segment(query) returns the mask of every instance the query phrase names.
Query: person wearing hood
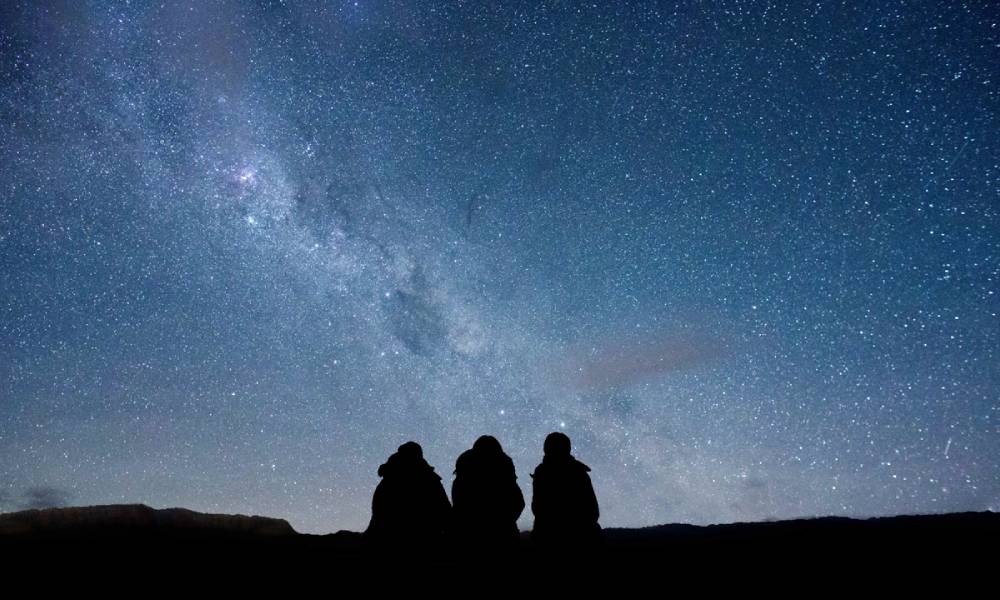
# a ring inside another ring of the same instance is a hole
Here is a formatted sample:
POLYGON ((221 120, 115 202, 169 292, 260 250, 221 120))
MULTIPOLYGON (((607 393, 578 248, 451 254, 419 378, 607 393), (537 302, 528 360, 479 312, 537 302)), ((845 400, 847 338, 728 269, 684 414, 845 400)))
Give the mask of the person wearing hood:
POLYGON ((365 532, 366 539, 377 544, 430 545, 440 543, 449 526, 451 507, 440 477, 423 457, 422 448, 415 442, 410 441, 400 446, 378 470, 378 475, 382 478, 373 495, 371 520, 365 532))
POLYGON ((462 453, 456 462, 455 477, 452 487, 452 500, 454 508, 454 531, 456 544, 465 549, 481 549, 489 551, 500 551, 511 548, 519 539, 517 521, 525 506, 524 497, 517 483, 514 464, 497 439, 487 434, 477 439, 472 448, 462 453))
POLYGON ((533 493, 531 508, 535 518, 531 538, 533 542, 540 545, 579 548, 598 543, 601 539, 601 529, 598 523, 599 507, 589 474, 590 468, 572 456, 570 439, 564 433, 554 432, 546 437, 544 444, 544 458, 532 475, 533 493))

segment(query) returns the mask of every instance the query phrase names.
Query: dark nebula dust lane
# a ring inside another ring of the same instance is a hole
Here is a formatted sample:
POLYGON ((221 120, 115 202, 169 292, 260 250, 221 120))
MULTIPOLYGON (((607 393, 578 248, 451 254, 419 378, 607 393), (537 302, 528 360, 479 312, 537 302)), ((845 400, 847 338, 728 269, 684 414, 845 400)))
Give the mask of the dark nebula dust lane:
POLYGON ((513 459, 526 496, 546 433, 564 431, 591 472, 605 526, 747 521, 817 515, 863 516, 1000 509, 1000 74, 1000 12, 988 3, 664 3, 286 2, 10 2, 0 5, 0 509, 125 502, 287 518, 301 532, 365 528, 379 465, 405 440, 416 440, 448 485, 457 456, 483 434, 494 435, 513 459))

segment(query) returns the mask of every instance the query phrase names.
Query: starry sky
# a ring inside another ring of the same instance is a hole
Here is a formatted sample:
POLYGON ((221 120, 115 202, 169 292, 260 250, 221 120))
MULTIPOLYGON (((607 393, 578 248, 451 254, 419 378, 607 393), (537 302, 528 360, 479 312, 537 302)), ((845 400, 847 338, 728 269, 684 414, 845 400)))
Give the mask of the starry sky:
POLYGON ((378 465, 405 440, 417 440, 449 490, 455 458, 481 434, 494 434, 514 460, 525 496, 547 432, 565 431, 578 458, 591 466, 604 526, 747 521, 821 515, 857 516, 1000 509, 1000 9, 985 2, 619 2, 327 1, 8 2, 0 4, 0 508, 135 503, 287 518, 301 532, 365 528, 378 465))

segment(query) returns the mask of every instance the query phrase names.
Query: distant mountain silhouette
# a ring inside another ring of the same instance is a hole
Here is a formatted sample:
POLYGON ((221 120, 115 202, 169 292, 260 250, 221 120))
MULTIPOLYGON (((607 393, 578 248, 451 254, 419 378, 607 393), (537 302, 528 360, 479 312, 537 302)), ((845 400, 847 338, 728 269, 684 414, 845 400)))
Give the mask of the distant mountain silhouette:
POLYGON ((825 517, 793 520, 726 524, 703 526, 673 524, 631 529, 618 528, 606 529, 605 533, 618 549, 653 550, 682 546, 688 551, 700 546, 705 548, 792 545, 800 550, 818 551, 855 545, 853 552, 869 552, 880 546, 904 546, 914 550, 932 544, 978 541, 1000 542, 1000 514, 979 512, 926 515, 911 515, 857 519, 842 517, 825 517))
POLYGON ((170 535, 175 536, 194 535, 256 537, 279 536, 291 536, 297 533, 286 520, 268 517, 201 513, 181 508, 155 509, 139 504, 61 508, 35 509, 0 515, 0 536, 57 537, 92 535, 170 535))
MULTIPOLYGON (((989 571, 1000 537, 1000 513, 961 513, 860 519, 834 517, 770 522, 701 526, 672 524, 633 529, 605 528, 606 544, 595 550, 570 556, 551 554, 531 543, 529 534, 523 531, 516 551, 502 559, 536 573, 553 573, 548 564, 566 560, 602 567, 605 575, 626 570, 653 578, 665 568, 675 576, 708 578, 780 570, 786 579, 834 573, 871 576, 885 579, 902 569, 944 576, 980 577, 989 571)), ((459 563, 487 564, 481 552, 473 556, 429 543, 423 551, 399 556, 369 555, 361 533, 344 531, 326 535, 298 534, 285 520, 258 516, 206 514, 178 508, 157 510, 143 505, 103 506, 30 510, 0 515, 0 564, 57 565, 89 570, 115 565, 115 572, 130 578, 153 575, 165 568, 188 568, 213 577, 226 572, 223 567, 263 573, 339 573, 356 575, 383 571, 392 561, 449 567, 459 563)))

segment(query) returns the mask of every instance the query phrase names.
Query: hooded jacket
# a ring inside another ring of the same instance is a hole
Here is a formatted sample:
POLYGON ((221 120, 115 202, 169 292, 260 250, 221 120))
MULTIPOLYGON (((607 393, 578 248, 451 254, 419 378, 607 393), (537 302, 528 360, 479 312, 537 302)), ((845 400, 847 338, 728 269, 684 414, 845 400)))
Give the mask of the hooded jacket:
POLYGON ((546 455, 532 475, 533 488, 532 509, 535 518, 532 539, 545 542, 564 542, 583 541, 599 537, 600 533, 598 504, 589 474, 590 468, 570 454, 556 456, 546 455))
POLYGON ((369 539, 381 541, 412 542, 421 543, 435 541, 445 533, 449 523, 451 507, 440 477, 418 452, 406 451, 401 447, 399 451, 391 456, 377 471, 381 479, 373 495, 371 520, 365 534, 369 539))

